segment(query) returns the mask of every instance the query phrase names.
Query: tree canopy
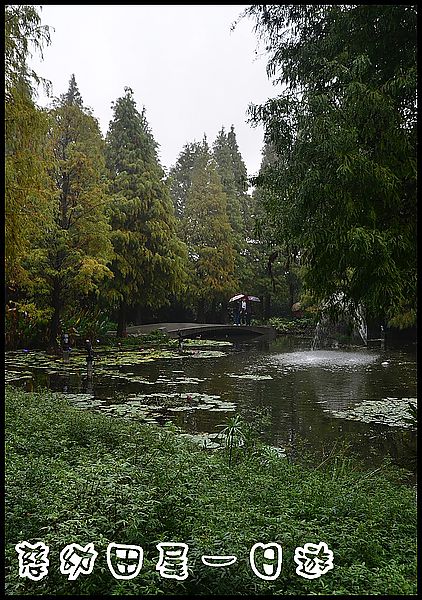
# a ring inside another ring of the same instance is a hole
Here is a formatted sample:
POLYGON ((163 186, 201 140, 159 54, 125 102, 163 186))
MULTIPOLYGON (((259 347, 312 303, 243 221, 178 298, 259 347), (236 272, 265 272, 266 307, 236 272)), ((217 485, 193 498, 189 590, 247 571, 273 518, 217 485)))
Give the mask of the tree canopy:
POLYGON ((8 286, 12 288, 24 278, 21 261, 33 236, 37 234, 49 218, 51 194, 47 170, 51 156, 45 141, 49 125, 46 113, 34 104, 34 86, 41 80, 27 64, 32 49, 41 52, 44 45, 50 43, 49 28, 40 24, 40 19, 37 8, 33 6, 5 5, 5 247, 6 279, 8 286))
POLYGON ((114 103, 113 114, 106 140, 106 152, 110 183, 109 188, 112 199, 109 212, 112 230, 111 237, 115 253, 112 268, 115 276, 111 286, 111 296, 119 311, 119 334, 125 333, 128 308, 133 307, 158 307, 168 304, 171 297, 181 289, 185 278, 184 273, 185 248, 176 235, 176 223, 171 199, 157 155, 157 146, 145 116, 145 109, 139 114, 131 88, 125 88, 125 94, 114 103))
POLYGON ((265 127, 262 160, 259 176, 250 179, 238 145, 234 126, 222 126, 211 145, 205 139, 186 143, 167 177, 160 163, 157 144, 147 120, 145 108, 137 109, 134 92, 128 86, 113 104, 113 115, 105 140, 92 110, 85 106, 74 74, 70 78, 68 89, 44 109, 36 105, 36 86, 43 81, 30 67, 31 52, 41 52, 50 39, 49 27, 42 24, 38 7, 27 5, 5 5, 5 247, 7 314, 27 314, 26 305, 31 305, 40 325, 42 344, 56 345, 60 327, 86 312, 87 320, 104 313, 121 336, 125 334, 126 324, 161 319, 227 320, 228 298, 238 292, 260 296, 263 317, 291 315, 291 306, 299 300, 316 311, 329 308, 367 313, 365 317, 403 328, 416 322, 416 7, 412 5, 333 5, 250 5, 242 14, 254 20, 255 30, 268 55, 268 73, 278 85, 279 94, 260 105, 249 105, 249 123, 265 127))
POLYGON ((182 226, 183 237, 188 247, 192 275, 188 292, 192 295, 199 307, 199 318, 203 319, 206 312, 215 313, 217 302, 227 302, 227 296, 235 291, 236 283, 234 270, 235 266, 235 256, 233 232, 227 213, 227 198, 217 171, 217 166, 211 154, 206 140, 204 140, 194 160, 191 176, 191 184, 188 191, 182 226))
POLYGON ((279 241, 299 250, 305 268, 305 283, 319 303, 339 293, 353 306, 363 304, 369 316, 384 317, 397 326, 414 323, 416 299, 416 7, 403 5, 253 5, 244 12, 255 19, 257 31, 269 54, 268 72, 284 86, 281 94, 262 105, 249 107, 251 121, 264 124, 266 138, 273 144, 279 160, 261 172, 255 183, 268 189, 266 208, 276 221, 279 241))
POLYGON ((33 276, 33 293, 38 297, 45 295, 52 312, 50 327, 50 345, 54 347, 60 326, 60 319, 65 308, 71 305, 75 307, 83 297, 99 291, 99 283, 106 277, 113 277, 108 265, 112 256, 112 248, 109 237, 109 227, 105 213, 108 200, 104 182, 105 170, 103 140, 96 120, 83 105, 74 76, 72 76, 67 93, 56 99, 54 108, 50 111, 51 123, 49 134, 54 160, 49 171, 55 190, 54 217, 44 236, 33 245, 33 249, 27 256, 26 263, 33 276))

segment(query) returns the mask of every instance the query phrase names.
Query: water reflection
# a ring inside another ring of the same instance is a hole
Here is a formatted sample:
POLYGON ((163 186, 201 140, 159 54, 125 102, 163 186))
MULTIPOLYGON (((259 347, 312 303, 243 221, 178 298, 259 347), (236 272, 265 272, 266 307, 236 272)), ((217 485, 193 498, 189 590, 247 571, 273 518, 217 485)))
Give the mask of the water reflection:
POLYGON ((293 366, 298 368, 305 367, 327 367, 332 369, 338 367, 346 368, 356 365, 365 365, 374 362, 377 357, 375 354, 366 352, 342 351, 313 350, 311 351, 301 351, 289 353, 275 354, 272 358, 274 362, 283 365, 293 366))
MULTIPOLYGON (((109 405, 125 403, 129 394, 152 394, 197 393, 220 396, 222 401, 234 403, 237 412, 258 426, 264 439, 271 444, 290 448, 293 454, 299 451, 298 441, 303 439, 307 446, 319 451, 330 447, 338 440, 350 440, 358 452, 372 462, 390 452, 399 457, 414 447, 416 438, 414 434, 374 423, 370 424, 335 418, 330 414, 331 410, 343 409, 366 400, 380 400, 384 398, 416 397, 416 359, 413 353, 378 349, 332 350, 310 351, 310 339, 286 336, 275 339, 237 340, 234 346, 223 356, 212 358, 194 358, 189 355, 138 364, 107 368, 107 357, 98 352, 98 359, 92 370, 73 368, 72 372, 48 374, 34 367, 33 388, 48 387, 54 390, 75 394, 89 394, 109 405)), ((192 409, 188 406, 177 412, 166 411, 164 405, 155 415, 157 422, 172 421, 187 431, 194 433, 218 431, 217 426, 234 414, 218 408, 203 407, 192 409)))
MULTIPOLYGON (((237 405, 239 411, 253 420, 268 412, 269 422, 263 433, 268 442, 277 445, 295 447, 296 437, 306 440, 307 446, 320 450, 325 447, 330 447, 337 439, 348 440, 370 462, 385 455, 389 445, 396 446, 395 455, 408 451, 405 444, 397 444, 397 439, 404 437, 400 431, 374 423, 370 424, 333 418, 328 411, 342 409, 367 399, 416 397, 416 365, 414 356, 400 353, 361 350, 353 351, 310 351, 305 339, 281 338, 272 343, 269 348, 246 348, 215 365, 212 389, 237 405), (227 377, 230 368, 230 374, 237 373, 271 374, 272 380, 233 379, 227 377)), ((185 414, 179 422, 186 427, 198 427, 196 414, 195 425, 190 419, 190 414, 185 414)), ((406 432, 411 449, 415 447, 416 435, 406 432)), ((212 424, 207 419, 207 428, 212 424)))

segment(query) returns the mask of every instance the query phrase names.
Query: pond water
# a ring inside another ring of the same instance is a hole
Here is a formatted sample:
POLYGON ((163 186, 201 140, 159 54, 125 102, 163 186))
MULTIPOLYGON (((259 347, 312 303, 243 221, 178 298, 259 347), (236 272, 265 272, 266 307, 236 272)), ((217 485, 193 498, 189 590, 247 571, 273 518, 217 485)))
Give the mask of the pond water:
POLYGON ((369 463, 374 464, 387 454, 404 466, 411 468, 416 453, 416 431, 408 426, 409 404, 416 405, 416 356, 412 351, 357 348, 328 350, 310 350, 311 339, 289 336, 282 336, 272 340, 238 341, 218 347, 193 349, 187 346, 183 354, 169 350, 152 355, 146 351, 114 352, 98 351, 92 375, 88 375, 83 353, 72 353, 68 364, 63 364, 63 359, 53 360, 40 352, 6 352, 6 375, 12 384, 23 385, 29 390, 47 388, 64 393, 79 407, 160 423, 171 421, 185 432, 192 434, 216 434, 218 427, 236 414, 255 424, 264 440, 270 445, 283 448, 291 455, 298 453, 303 445, 318 452, 327 451, 336 443, 345 441, 369 463))

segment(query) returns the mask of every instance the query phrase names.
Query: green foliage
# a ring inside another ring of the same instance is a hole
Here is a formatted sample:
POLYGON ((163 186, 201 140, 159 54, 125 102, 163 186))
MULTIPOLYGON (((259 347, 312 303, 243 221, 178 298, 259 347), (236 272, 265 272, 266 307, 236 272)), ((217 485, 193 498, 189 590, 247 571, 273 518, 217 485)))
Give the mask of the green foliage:
POLYGON ((213 145, 213 155, 225 194, 227 198, 227 213, 232 230, 232 241, 235 252, 235 270, 240 289, 244 289, 244 272, 247 266, 247 260, 246 251, 250 234, 250 206, 251 198, 246 194, 247 186, 247 173, 245 165, 239 151, 233 125, 227 135, 223 127, 219 133, 213 145))
POLYGON ((120 337, 116 338, 117 342, 122 348, 129 347, 149 347, 147 346, 158 347, 167 346, 171 347, 176 345, 176 341, 169 339, 168 335, 162 331, 157 329, 143 334, 137 334, 135 335, 131 334, 126 337, 120 337))
POLYGON ((246 167, 238 147, 233 125, 228 133, 222 128, 216 137, 211 152, 205 138, 202 143, 195 142, 185 145, 169 175, 169 183, 173 201, 179 221, 179 233, 190 247, 191 267, 199 255, 198 248, 203 248, 208 257, 203 268, 191 268, 191 279, 189 299, 185 294, 179 301, 184 305, 189 304, 203 317, 203 312, 208 313, 208 318, 216 318, 215 306, 220 302, 225 306, 227 302, 227 295, 242 289, 253 295, 271 295, 271 281, 267 274, 268 244, 263 250, 254 233, 255 201, 249 193, 246 167), (211 275, 216 269, 212 258, 220 260, 226 279, 232 271, 233 291, 228 284, 226 291, 218 295, 218 276, 210 283, 206 300, 196 293, 195 288, 204 289, 203 274, 209 269, 211 275), (203 174, 199 184, 197 172, 203 170, 206 159, 209 163, 207 167, 216 170, 225 197, 223 201, 220 187, 215 184, 216 177, 203 174), (219 204, 219 222, 212 221, 211 216, 215 214, 217 204, 211 205, 214 199, 219 204), (192 243, 191 230, 198 231, 195 244, 192 243), (216 237, 218 229, 225 230, 224 236, 216 237), (223 246, 227 239, 230 247, 229 252, 223 246), (223 249, 222 257, 218 257, 219 246, 223 249), (194 176, 197 189, 193 188, 194 176), (207 208, 203 210, 204 198, 207 208), (229 265, 234 260, 233 266, 229 265))
MULTIPOLYGON (((265 312, 267 317, 273 314, 285 314, 290 315, 293 304, 298 300, 302 293, 303 267, 300 260, 300 254, 296 248, 280 238, 278 233, 279 225, 279 216, 270 211, 273 200, 273 192, 267 188, 258 186, 253 190, 253 206, 255 241, 250 247, 248 264, 254 267, 250 275, 260 287, 260 293, 272 307, 265 312)), ((273 145, 267 140, 264 146, 261 167, 261 171, 277 163, 277 155, 273 145)))
POLYGON ((22 264, 22 258, 28 250, 33 239, 39 239, 52 219, 51 203, 52 199, 52 189, 47 173, 50 156, 44 141, 48 128, 48 121, 45 114, 34 106, 26 88, 22 84, 11 89, 5 104, 6 119, 5 198, 5 252, 7 281, 12 288, 26 279, 22 264))
POLYGON ((402 315, 414 316, 416 292, 416 12, 415 6, 371 5, 253 5, 245 13, 256 18, 256 27, 270 54, 268 72, 286 87, 278 97, 250 109, 251 121, 264 124, 266 139, 274 146, 276 161, 261 171, 256 183, 266 190, 265 208, 276 227, 278 243, 299 249, 307 287, 319 303, 341 291, 352 305, 363 304, 369 317, 385 317, 400 324, 402 315))
POLYGON ((313 334, 316 325, 314 317, 305 317, 294 319, 285 318, 279 317, 272 317, 268 320, 268 324, 275 328, 277 331, 277 333, 284 334, 290 333, 293 334, 313 334))
POLYGON ((179 224, 184 215, 185 205, 186 205, 187 195, 191 185, 191 178, 193 166, 195 158, 201 150, 201 145, 197 142, 185 144, 179 155, 176 164, 170 170, 168 181, 170 191, 177 219, 179 224))
POLYGON ((51 158, 45 140, 49 125, 46 114, 35 106, 33 99, 33 84, 40 81, 36 74, 29 68, 27 63, 32 47, 41 52, 43 45, 50 42, 48 27, 40 25, 40 18, 36 7, 26 5, 20 6, 6 5, 5 10, 5 254, 6 282, 10 288, 14 288, 25 280, 25 272, 21 264, 22 258, 34 237, 38 237, 51 220, 51 186, 48 179, 47 170, 51 158))
POLYGON ((219 435, 219 437, 224 440, 224 444, 228 451, 228 465, 230 469, 232 462, 233 448, 241 447, 244 444, 245 438, 246 425, 241 418, 240 415, 236 415, 228 420, 227 423, 217 426, 221 428, 219 435))
POLYGON ((31 84, 43 81, 48 90, 48 82, 43 80, 29 67, 27 62, 33 48, 42 55, 43 46, 50 44, 50 34, 49 27, 41 24, 38 7, 31 5, 5 5, 5 83, 7 92, 21 82, 25 84, 32 94, 31 84))
POLYGON ((125 88, 125 95, 114 103, 114 113, 106 139, 107 164, 110 178, 110 192, 112 199, 109 211, 112 229, 111 237, 115 253, 112 269, 115 276, 110 288, 111 301, 119 308, 119 336, 125 332, 128 307, 160 307, 168 304, 171 297, 183 288, 186 251, 176 234, 176 224, 168 188, 163 178, 164 173, 158 161, 155 142, 145 117, 145 111, 138 113, 131 88, 125 88))
POLYGON ((50 345, 54 345, 59 329, 60 319, 64 308, 79 301, 90 294, 98 296, 103 279, 113 277, 107 265, 113 256, 105 210, 108 200, 105 192, 104 177, 105 173, 103 140, 97 122, 83 105, 73 75, 67 92, 57 99, 51 113, 50 139, 54 154, 54 162, 51 167, 51 175, 56 191, 53 221, 42 238, 35 241, 33 250, 27 255, 25 264, 32 277, 30 291, 39 302, 43 301, 54 309, 50 325, 50 345))
POLYGON ((388 464, 378 470, 364 471, 354 459, 336 451, 317 464, 291 463, 272 452, 239 453, 238 460, 228 468, 225 451, 206 452, 171 431, 75 410, 56 395, 48 393, 29 394, 6 388, 6 460, 5 539, 6 593, 12 595, 174 595, 297 595, 411 595, 416 593, 416 513, 415 490, 400 484, 388 464), (296 575, 293 554, 295 546, 324 540, 334 554, 334 569, 317 580, 307 581, 296 575), (117 581, 110 573, 104 559, 109 542, 141 545, 144 550, 144 564, 138 576, 131 581, 117 581), (38 583, 19 577, 15 544, 21 541, 39 539, 50 547, 49 576, 38 583), (99 554, 91 575, 70 582, 59 572, 59 551, 72 541, 84 545, 91 541, 99 554), (188 544, 189 577, 183 582, 162 579, 155 567, 158 556, 156 544, 165 541, 180 541, 188 544), (248 561, 250 547, 260 542, 276 541, 283 547, 283 567, 279 578, 273 582, 264 581, 253 574, 248 561), (234 554, 239 558, 234 568, 216 571, 202 564, 201 554, 234 554))
POLYGON ((5 313, 5 342, 7 348, 36 348, 47 344, 48 340, 47 332, 49 323, 51 318, 51 309, 40 309, 34 303, 26 302, 15 302, 13 308, 7 305, 5 313))
POLYGON ((236 291, 236 282, 234 270, 235 264, 235 254, 232 229, 227 214, 227 197, 224 191, 214 162, 209 151, 205 139, 194 160, 191 176, 191 183, 187 196, 183 219, 181 225, 184 240, 188 246, 191 272, 188 293, 193 298, 193 303, 203 308, 199 310, 199 319, 203 318, 204 312, 215 309, 216 302, 227 302, 227 298, 236 291))
POLYGON ((108 332, 116 329, 116 324, 102 311, 97 308, 90 308, 88 309, 81 309, 78 311, 73 311, 69 316, 64 315, 61 324, 61 330, 68 333, 71 332, 72 337, 78 345, 84 345, 86 339, 93 340, 99 338, 103 341, 106 337, 108 332))

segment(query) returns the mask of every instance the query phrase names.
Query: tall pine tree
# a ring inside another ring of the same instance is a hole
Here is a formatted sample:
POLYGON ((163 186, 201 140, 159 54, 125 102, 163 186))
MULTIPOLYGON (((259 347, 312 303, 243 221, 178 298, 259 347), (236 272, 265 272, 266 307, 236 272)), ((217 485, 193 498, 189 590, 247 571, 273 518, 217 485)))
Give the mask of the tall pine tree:
POLYGON ((186 253, 185 248, 176 233, 176 222, 169 191, 164 179, 164 173, 157 158, 157 146, 146 119, 144 109, 141 113, 137 110, 132 90, 127 87, 124 95, 115 102, 113 108, 114 112, 107 136, 107 164, 109 171, 112 200, 110 211, 112 233, 111 237, 115 253, 112 269, 115 275, 110 291, 118 313, 118 336, 125 336, 130 311, 144 307, 158 308, 169 303, 172 297, 184 286, 186 253))
POLYGON ((228 143, 228 138, 223 127, 217 137, 213 145, 213 156, 216 162, 217 167, 217 171, 220 177, 222 185, 228 201, 227 208, 227 212, 234 235, 236 238, 236 248, 239 253, 243 245, 244 232, 243 221, 243 217, 241 207, 241 200, 234 171, 231 150, 228 143))

